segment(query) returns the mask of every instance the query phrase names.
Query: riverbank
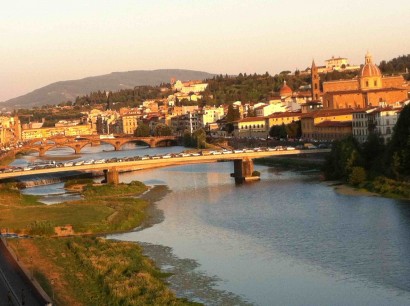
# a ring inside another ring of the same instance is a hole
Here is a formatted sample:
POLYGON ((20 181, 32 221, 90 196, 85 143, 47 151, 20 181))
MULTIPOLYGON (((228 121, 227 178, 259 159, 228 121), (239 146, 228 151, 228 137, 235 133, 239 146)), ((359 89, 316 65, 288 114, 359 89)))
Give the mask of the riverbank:
POLYGON ((0 189, 0 225, 10 231, 29 234, 36 238, 8 240, 22 262, 30 269, 48 294, 54 296, 58 305, 121 305, 143 305, 150 304, 195 305, 183 299, 179 299, 166 285, 165 279, 168 275, 161 272, 150 259, 143 255, 141 247, 134 243, 107 240, 99 236, 103 234, 128 231, 140 226, 149 226, 150 222, 160 222, 149 217, 150 201, 164 195, 168 191, 155 189, 154 195, 148 191, 148 187, 139 182, 131 182, 130 184, 108 185, 97 186, 86 183, 82 200, 47 206, 38 202, 37 197, 22 195, 10 185, 0 189), (56 229, 64 235, 64 231, 72 227, 71 237, 56 237, 56 229))

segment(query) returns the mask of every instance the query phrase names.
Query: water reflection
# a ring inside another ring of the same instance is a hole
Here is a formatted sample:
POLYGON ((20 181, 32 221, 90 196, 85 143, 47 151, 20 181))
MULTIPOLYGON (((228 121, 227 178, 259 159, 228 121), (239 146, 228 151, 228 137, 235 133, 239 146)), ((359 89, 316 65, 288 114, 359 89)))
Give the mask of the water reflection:
POLYGON ((218 288, 243 295, 244 299, 260 305, 404 305, 410 303, 410 249, 409 207, 399 201, 381 198, 346 196, 335 193, 333 189, 318 181, 315 175, 305 175, 289 172, 275 173, 264 167, 256 167, 262 174, 262 182, 236 186, 229 177, 232 165, 228 163, 191 165, 155 170, 148 173, 129 173, 122 176, 123 181, 147 179, 165 181, 172 191, 158 205, 164 211, 165 221, 144 231, 113 236, 119 239, 140 241, 172 247, 174 254, 181 258, 193 258, 200 264, 199 270, 223 279, 218 284, 218 288))

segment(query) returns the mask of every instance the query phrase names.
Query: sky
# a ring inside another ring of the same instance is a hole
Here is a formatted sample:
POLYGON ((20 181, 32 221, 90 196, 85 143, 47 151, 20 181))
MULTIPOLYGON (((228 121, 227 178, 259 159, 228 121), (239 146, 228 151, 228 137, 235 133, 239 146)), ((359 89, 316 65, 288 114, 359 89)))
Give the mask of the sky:
POLYGON ((362 64, 367 51, 372 52, 375 63, 410 53, 409 31, 410 27, 410 1, 406 0, 357 0, 353 1, 323 0, 264 1, 260 0, 185 0, 69 0, 3 0, 0 15, 0 102, 19 96, 54 82, 75 79, 121 71, 173 68, 197 70, 220 74, 261 73, 268 72, 272 75, 287 70, 306 69, 314 59, 317 65, 324 65, 324 61, 334 56, 348 57, 350 64, 362 64))

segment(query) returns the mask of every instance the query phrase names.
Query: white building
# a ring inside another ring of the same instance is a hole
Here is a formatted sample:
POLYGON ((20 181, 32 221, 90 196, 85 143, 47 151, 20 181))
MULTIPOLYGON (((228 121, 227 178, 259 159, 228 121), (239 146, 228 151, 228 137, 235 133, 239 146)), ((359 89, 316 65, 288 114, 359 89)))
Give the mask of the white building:
POLYGON ((217 108, 215 107, 210 108, 208 107, 203 109, 201 114, 200 115, 200 120, 202 124, 203 127, 212 123, 214 123, 218 120, 222 119, 224 116, 224 108, 221 106, 217 108))
POLYGON ((385 144, 389 142, 391 138, 393 131, 394 127, 396 124, 402 108, 398 109, 386 108, 384 109, 380 109, 376 111, 375 112, 376 129, 378 133, 384 140, 385 144))

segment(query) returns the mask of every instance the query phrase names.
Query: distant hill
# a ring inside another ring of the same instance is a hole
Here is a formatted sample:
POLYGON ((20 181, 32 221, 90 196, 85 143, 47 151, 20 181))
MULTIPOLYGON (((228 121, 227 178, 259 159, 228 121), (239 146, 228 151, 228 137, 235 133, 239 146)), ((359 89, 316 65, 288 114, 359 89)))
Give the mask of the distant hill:
POLYGON ((144 70, 140 70, 124 72, 115 72, 105 75, 89 77, 82 79, 57 82, 35 90, 27 94, 6 101, 0 104, 0 108, 14 109, 21 108, 31 108, 35 106, 39 106, 49 104, 56 104, 70 100, 75 101, 76 96, 81 96, 89 93, 93 91, 117 91, 121 89, 133 88, 142 85, 150 85, 154 86, 163 83, 169 83, 172 77, 182 80, 202 80, 213 77, 215 75, 205 72, 177 69, 162 69, 153 71, 144 70))

